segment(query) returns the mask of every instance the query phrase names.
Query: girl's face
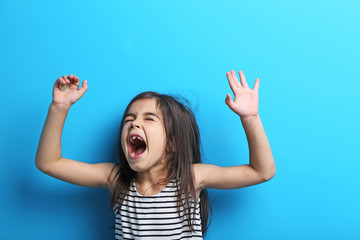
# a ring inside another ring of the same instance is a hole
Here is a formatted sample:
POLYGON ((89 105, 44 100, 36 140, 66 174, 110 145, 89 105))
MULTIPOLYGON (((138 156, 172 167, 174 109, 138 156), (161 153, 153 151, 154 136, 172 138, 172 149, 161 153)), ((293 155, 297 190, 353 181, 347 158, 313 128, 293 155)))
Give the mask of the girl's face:
POLYGON ((157 104, 156 100, 145 98, 136 101, 131 105, 127 114, 124 119, 124 123, 121 135, 121 143, 123 151, 132 170, 143 173, 148 172, 148 173, 160 171, 166 166, 166 133, 163 121, 162 113, 157 104))

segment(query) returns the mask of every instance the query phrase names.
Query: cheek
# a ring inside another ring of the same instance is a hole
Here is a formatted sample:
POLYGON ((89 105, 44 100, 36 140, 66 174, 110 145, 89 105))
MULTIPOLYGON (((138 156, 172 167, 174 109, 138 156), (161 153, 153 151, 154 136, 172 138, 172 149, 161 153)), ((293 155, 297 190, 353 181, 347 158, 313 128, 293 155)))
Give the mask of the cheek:
POLYGON ((165 151, 167 151, 168 148, 167 143, 166 133, 164 132, 161 136, 160 133, 158 138, 159 148, 161 145, 161 148, 165 151))
POLYGON ((160 130, 161 129, 152 129, 152 131, 148 131, 148 132, 147 136, 149 149, 155 150, 156 152, 161 153, 164 151, 166 151, 166 138, 165 133, 162 134, 160 130))

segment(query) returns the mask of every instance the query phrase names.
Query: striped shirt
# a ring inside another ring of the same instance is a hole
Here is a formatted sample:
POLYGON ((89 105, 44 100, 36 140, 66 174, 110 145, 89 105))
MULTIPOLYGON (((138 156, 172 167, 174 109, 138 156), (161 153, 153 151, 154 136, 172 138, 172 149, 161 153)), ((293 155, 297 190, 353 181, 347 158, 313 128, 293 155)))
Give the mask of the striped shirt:
MULTIPOLYGON (((190 229, 182 207, 180 207, 181 212, 179 213, 177 209, 177 189, 175 181, 169 182, 165 188, 159 193, 153 196, 143 196, 138 193, 136 189, 135 180, 130 185, 129 193, 127 194, 119 212, 119 202, 116 203, 113 210, 116 216, 115 231, 115 239, 193 239, 203 239, 202 236, 200 212, 200 201, 196 204, 195 213, 195 221, 191 222, 195 231, 193 233, 190 229)), ((194 206, 195 203, 189 195, 191 206, 194 206)))

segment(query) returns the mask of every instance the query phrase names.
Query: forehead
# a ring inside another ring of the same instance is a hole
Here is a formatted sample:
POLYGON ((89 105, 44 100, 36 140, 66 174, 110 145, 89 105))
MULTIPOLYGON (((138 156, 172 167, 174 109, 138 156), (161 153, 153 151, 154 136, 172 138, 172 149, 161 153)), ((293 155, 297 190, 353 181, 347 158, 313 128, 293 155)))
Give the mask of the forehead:
POLYGON ((150 112, 155 113, 161 117, 162 117, 162 112, 159 107, 157 102, 155 99, 147 98, 143 98, 145 99, 140 99, 131 104, 130 108, 129 109, 128 114, 137 114, 141 113, 150 112))

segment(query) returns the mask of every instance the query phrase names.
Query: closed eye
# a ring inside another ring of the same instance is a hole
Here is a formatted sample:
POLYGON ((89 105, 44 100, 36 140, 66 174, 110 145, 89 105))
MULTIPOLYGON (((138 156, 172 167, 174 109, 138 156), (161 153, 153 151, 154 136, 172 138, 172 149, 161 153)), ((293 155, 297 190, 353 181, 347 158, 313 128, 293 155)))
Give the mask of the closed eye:
POLYGON ((150 118, 145 118, 145 120, 152 121, 154 121, 154 119, 150 118))

